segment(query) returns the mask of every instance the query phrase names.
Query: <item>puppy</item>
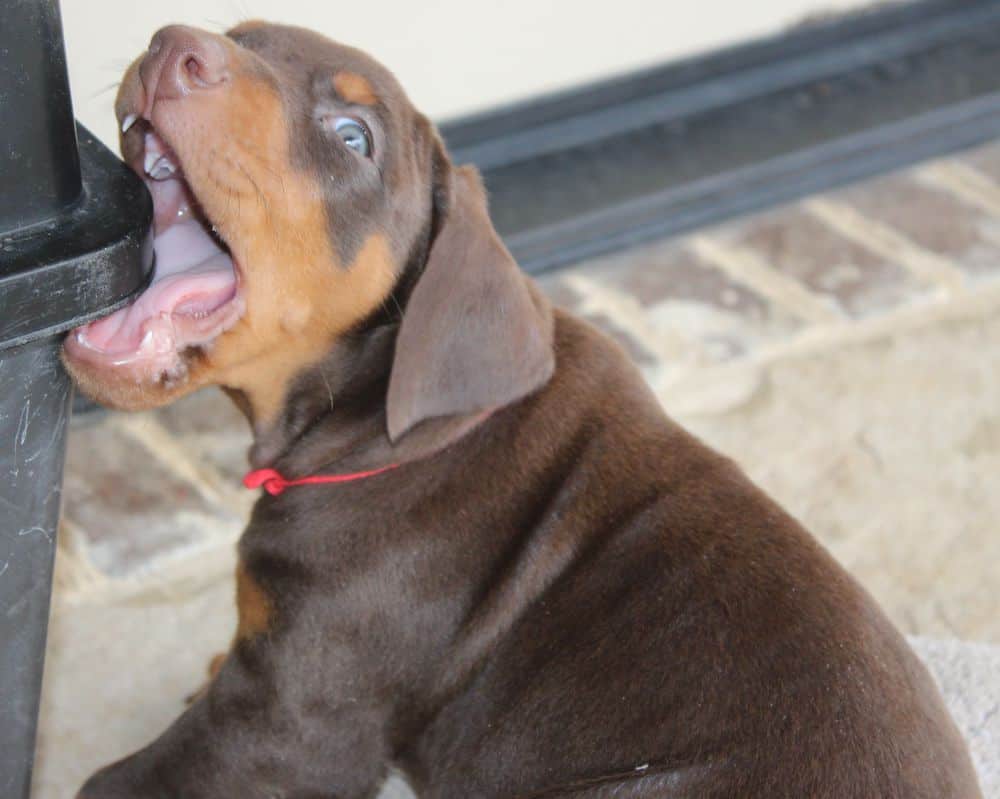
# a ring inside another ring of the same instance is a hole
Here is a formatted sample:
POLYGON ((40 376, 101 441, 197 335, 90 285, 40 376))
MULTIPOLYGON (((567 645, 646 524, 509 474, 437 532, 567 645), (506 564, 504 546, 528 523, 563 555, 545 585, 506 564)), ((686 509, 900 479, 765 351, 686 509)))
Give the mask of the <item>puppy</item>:
POLYGON ((204 385, 220 385, 245 414, 253 431, 250 485, 265 488, 239 545, 237 580, 238 627, 230 650, 205 691, 157 741, 90 778, 79 796, 89 799, 359 799, 372 796, 391 765, 403 769, 424 799, 645 798, 971 799, 981 796, 967 752, 928 674, 870 598, 799 525, 749 482, 737 468, 673 424, 618 347, 582 321, 554 309, 511 259, 490 222, 482 186, 473 168, 453 166, 438 135, 387 70, 362 53, 301 29, 251 21, 221 36, 181 26, 162 29, 126 74, 117 102, 124 158, 147 181, 155 206, 156 277, 132 305, 67 336, 64 362, 86 394, 124 410, 157 407, 204 385))

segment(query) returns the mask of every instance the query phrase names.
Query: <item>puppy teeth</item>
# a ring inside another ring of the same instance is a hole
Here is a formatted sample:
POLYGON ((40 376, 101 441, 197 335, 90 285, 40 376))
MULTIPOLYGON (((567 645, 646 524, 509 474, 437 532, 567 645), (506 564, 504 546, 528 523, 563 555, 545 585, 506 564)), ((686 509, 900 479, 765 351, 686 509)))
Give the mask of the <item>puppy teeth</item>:
POLYGON ((156 134, 151 131, 147 131, 144 138, 145 149, 147 153, 152 152, 159 156, 162 152, 162 147, 160 138, 156 134))
POLYGON ((147 173, 155 180, 162 180, 167 178, 176 172, 176 166, 165 157, 161 157, 147 173))
POLYGON ((145 156, 144 167, 146 174, 151 178, 155 180, 162 180, 167 178, 177 172, 177 166, 168 156, 160 154, 156 152, 147 152, 145 156))
POLYGON ((122 123, 121 130, 123 134, 127 132, 138 119, 138 115, 133 113, 126 116, 122 123))

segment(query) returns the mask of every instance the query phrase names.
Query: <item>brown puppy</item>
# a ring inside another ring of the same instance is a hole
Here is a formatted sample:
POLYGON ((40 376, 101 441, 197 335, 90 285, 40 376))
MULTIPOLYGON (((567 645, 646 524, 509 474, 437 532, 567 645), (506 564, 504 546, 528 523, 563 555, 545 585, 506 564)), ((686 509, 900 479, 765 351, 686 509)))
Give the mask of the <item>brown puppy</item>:
POLYGON ((161 31, 126 76, 117 105, 127 161, 148 179, 157 207, 157 280, 133 306, 69 336, 65 362, 86 392, 124 409, 155 407, 205 384, 220 384, 246 413, 256 437, 250 461, 291 478, 394 468, 344 484, 303 486, 260 498, 240 545, 238 630, 232 648, 205 693, 153 744, 92 777, 83 797, 355 799, 371 796, 391 764, 406 771, 422 798, 579 797, 971 799, 980 795, 967 752, 926 672, 872 601, 806 533, 730 464, 671 423, 619 349, 589 326, 552 308, 512 261, 491 226, 476 173, 453 167, 431 124, 415 111, 392 76, 367 56, 303 30, 249 22, 222 37, 178 26, 161 31))

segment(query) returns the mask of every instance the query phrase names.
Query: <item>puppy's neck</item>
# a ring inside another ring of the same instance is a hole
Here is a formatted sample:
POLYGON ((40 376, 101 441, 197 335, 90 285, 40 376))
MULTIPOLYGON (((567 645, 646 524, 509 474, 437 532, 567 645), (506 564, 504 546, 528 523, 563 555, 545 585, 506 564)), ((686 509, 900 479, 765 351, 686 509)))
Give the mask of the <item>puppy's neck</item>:
POLYGON ((303 476, 317 473, 362 471, 425 458, 452 444, 490 417, 488 412, 428 420, 394 443, 389 439, 386 423, 386 397, 399 322, 388 322, 337 341, 325 358, 305 370, 293 381, 281 412, 267 424, 256 424, 245 398, 237 391, 228 388, 226 392, 248 417, 254 432, 254 442, 248 455, 253 468, 275 468, 287 476, 303 476))
POLYGON ((241 392, 230 389, 226 391, 247 417, 253 430, 254 442, 249 453, 250 464, 255 468, 274 467, 295 452, 308 453, 314 448, 314 439, 322 439, 323 456, 330 462, 372 446, 384 435, 384 404, 398 324, 388 324, 338 339, 323 358, 305 368, 290 382, 280 412, 266 419, 255 418, 252 407, 241 392))

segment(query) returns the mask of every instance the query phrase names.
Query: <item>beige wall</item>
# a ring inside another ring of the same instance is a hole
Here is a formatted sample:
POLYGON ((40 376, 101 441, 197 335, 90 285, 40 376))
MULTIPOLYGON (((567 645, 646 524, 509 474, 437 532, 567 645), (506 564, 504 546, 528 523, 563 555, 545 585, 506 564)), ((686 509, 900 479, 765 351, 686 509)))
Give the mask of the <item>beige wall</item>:
POLYGON ((108 144, 116 142, 112 115, 113 85, 159 26, 176 21, 220 31, 243 19, 258 17, 313 27, 334 38, 368 50, 394 70, 419 107, 439 120, 480 108, 766 34, 813 13, 862 5, 858 0, 667 0, 492 0, 341 0, 337 2, 298 0, 63 0, 62 7, 76 115, 108 144))

